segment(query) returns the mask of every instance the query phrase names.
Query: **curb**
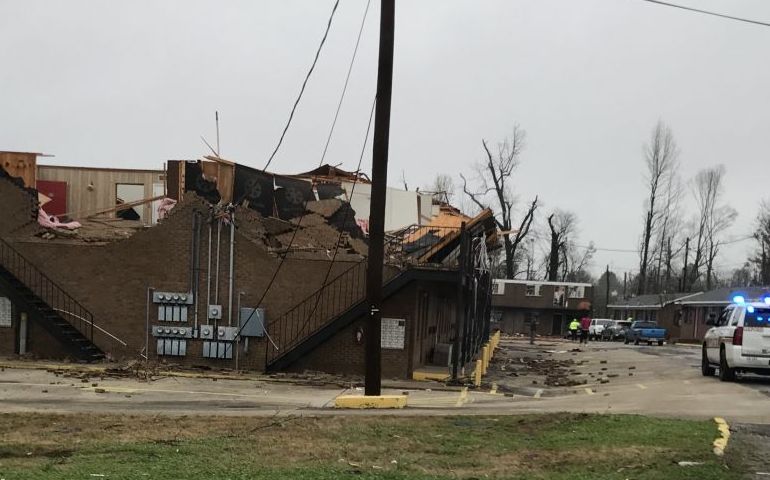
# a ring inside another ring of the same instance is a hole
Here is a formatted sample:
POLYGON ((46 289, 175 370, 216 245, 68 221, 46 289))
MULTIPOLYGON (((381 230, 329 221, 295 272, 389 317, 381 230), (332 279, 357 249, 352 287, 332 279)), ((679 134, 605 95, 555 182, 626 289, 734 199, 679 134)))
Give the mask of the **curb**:
POLYGON ((723 456, 730 436, 730 429, 728 424, 723 418, 719 417, 715 417, 714 420, 720 433, 720 437, 714 440, 713 445, 713 449, 714 453, 718 456, 723 456))

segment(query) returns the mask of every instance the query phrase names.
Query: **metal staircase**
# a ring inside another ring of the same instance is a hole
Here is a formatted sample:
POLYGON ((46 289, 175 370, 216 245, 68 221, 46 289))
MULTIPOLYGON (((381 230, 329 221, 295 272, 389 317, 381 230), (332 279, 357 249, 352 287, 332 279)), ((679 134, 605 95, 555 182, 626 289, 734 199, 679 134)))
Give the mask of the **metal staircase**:
POLYGON ((89 362, 103 360, 106 356, 93 342, 94 325, 93 314, 66 292, 4 240, 0 238, 0 283, 11 297, 12 301, 19 306, 34 320, 50 334, 59 340, 71 355, 78 360, 89 362))

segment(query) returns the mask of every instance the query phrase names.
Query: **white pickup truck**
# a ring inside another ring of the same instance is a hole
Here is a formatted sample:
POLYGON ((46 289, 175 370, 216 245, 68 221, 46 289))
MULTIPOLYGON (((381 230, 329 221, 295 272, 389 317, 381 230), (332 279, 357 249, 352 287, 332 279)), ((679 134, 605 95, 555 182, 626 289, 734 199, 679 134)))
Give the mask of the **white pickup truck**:
POLYGON ((712 377, 718 367, 720 381, 733 381, 738 373, 746 372, 766 375, 770 375, 770 294, 758 302, 747 302, 740 296, 734 297, 733 303, 728 306, 717 319, 709 319, 706 324, 713 325, 706 333, 702 347, 702 375, 712 377))

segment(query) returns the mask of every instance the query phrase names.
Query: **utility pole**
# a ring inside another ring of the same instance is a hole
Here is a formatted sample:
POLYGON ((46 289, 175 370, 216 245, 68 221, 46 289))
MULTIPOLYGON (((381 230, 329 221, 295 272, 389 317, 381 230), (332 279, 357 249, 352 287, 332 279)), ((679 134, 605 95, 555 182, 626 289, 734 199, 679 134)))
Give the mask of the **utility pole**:
POLYGON ((688 236, 686 239, 685 253, 683 270, 682 281, 682 292, 688 292, 688 265, 689 249, 690 239, 688 236))
POLYGON ((609 269, 609 265, 607 265, 606 270, 605 277, 606 275, 606 295, 605 314, 605 318, 610 316, 609 315, 609 311, 610 291, 610 280, 609 276, 610 272, 609 269))
POLYGON ((381 314, 384 250, 384 230, 387 178, 390 116, 391 109, 394 33, 395 0, 381 0, 381 9, 376 107, 373 143, 372 178, 369 224, 369 252, 367 270, 366 296, 369 307, 369 317, 365 324, 365 396, 376 396, 381 394, 381 314))

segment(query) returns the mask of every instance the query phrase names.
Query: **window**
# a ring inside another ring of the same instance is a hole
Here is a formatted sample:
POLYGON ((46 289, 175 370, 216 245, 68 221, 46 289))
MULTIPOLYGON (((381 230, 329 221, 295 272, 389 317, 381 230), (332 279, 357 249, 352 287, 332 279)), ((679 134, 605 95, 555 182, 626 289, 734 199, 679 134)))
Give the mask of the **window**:
POLYGON ((503 295, 504 293, 504 283, 500 281, 493 281, 492 284, 492 294, 495 295, 503 295))
POLYGON ((0 297, 0 327, 12 327, 12 305, 9 298, 4 297, 0 297))
POLYGON ((585 293, 584 292, 585 288, 581 286, 572 286, 568 287, 568 298, 584 298, 585 293))
POLYGON ((526 284, 526 296, 540 296, 541 285, 532 284, 528 284, 527 286, 526 284))
POLYGON ((733 310, 732 308, 725 308, 719 317, 717 321, 717 326, 727 326, 731 317, 733 310))
POLYGON ((564 306, 565 298, 565 286, 558 286, 554 288, 554 295, 553 304, 556 306, 564 306))

